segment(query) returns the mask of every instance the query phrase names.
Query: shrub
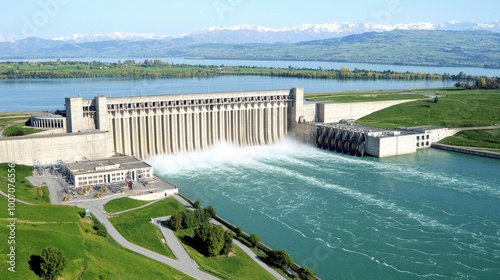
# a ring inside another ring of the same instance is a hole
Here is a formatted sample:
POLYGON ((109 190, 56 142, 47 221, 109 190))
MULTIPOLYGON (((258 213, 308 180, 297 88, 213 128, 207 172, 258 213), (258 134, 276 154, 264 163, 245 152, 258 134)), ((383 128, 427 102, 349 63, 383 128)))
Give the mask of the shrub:
POLYGON ((172 214, 168 222, 168 226, 174 231, 176 231, 182 229, 182 215, 178 212, 174 212, 176 213, 172 214))
POLYGON ((94 226, 93 227, 96 232, 96 234, 103 237, 107 237, 107 230, 105 226, 101 223, 93 216, 92 215, 92 220, 94 224, 94 226))
POLYGON ((310 269, 306 267, 302 267, 297 270, 297 271, 299 275, 300 279, 305 280, 313 280, 315 279, 315 275, 313 271, 310 269))
POLYGON ((222 226, 214 226, 210 224, 206 223, 197 228, 194 233, 194 238, 195 244, 198 250, 203 254, 208 257, 215 256, 223 254, 228 254, 232 247, 232 234, 224 229, 222 226))
POLYGON ((257 235, 253 233, 249 236, 249 241, 252 247, 255 248, 259 245, 260 241, 260 237, 257 235))
POLYGON ((51 279, 49 280, 55 279, 62 274, 62 272, 66 265, 66 260, 62 252, 54 247, 48 246, 42 250, 42 253, 40 259, 40 269, 41 275, 40 275, 42 279, 51 279))
POLYGON ((268 259, 271 264, 279 268, 284 269, 291 266, 293 264, 293 260, 289 254, 286 251, 282 250, 273 250, 268 253, 268 259))

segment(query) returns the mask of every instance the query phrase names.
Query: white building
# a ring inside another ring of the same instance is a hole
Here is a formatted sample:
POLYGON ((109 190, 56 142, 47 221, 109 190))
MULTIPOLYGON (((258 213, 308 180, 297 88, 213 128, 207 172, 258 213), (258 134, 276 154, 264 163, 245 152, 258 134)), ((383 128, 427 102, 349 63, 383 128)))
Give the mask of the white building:
POLYGON ((144 182, 150 182, 154 180, 153 175, 153 169, 150 165, 131 156, 114 156, 116 157, 94 160, 89 160, 79 161, 67 164, 64 166, 65 170, 63 172, 67 174, 75 187, 92 186, 108 184, 117 184, 135 181, 144 182))

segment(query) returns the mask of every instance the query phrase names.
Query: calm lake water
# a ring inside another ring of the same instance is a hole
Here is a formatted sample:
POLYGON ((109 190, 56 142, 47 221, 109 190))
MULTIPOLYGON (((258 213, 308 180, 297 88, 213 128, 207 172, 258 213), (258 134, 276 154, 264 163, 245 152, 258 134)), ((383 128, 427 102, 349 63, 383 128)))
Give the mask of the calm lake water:
POLYGON ((447 86, 453 86, 453 81, 405 81, 379 80, 375 81, 357 80, 352 81, 296 78, 289 78, 258 76, 220 76, 211 78, 140 79, 120 78, 52 79, 34 79, 0 80, 0 112, 21 111, 34 111, 64 109, 64 98, 71 96, 81 96, 89 99, 99 95, 111 97, 126 96, 189 93, 223 92, 234 91, 282 89, 296 87, 303 87, 306 93, 319 92, 390 89, 421 88, 427 88, 447 86))
POLYGON ((220 215, 249 233, 257 233, 265 243, 274 248, 285 248, 298 263, 313 268, 322 279, 500 279, 500 161, 496 160, 446 152, 429 148, 410 155, 381 159, 352 157, 318 149, 289 141, 285 141, 274 146, 237 148, 222 144, 205 152, 186 155, 156 157, 149 161, 164 178, 179 186, 181 192, 194 200, 200 200, 204 206, 212 205, 220 215))

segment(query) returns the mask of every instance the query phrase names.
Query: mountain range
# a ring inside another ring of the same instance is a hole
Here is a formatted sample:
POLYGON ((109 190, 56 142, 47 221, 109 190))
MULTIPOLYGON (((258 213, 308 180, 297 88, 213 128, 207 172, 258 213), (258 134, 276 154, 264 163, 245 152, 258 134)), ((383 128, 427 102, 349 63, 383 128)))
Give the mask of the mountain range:
POLYGON ((177 37, 170 37, 153 34, 142 34, 113 32, 108 34, 78 35, 48 39, 36 38, 27 38, 15 41, 9 40, 0 43, 0 59, 61 58, 88 58, 111 57, 123 59, 135 57, 149 57, 153 58, 170 57, 192 57, 212 59, 296 60, 350 62, 433 66, 447 66, 500 68, 500 22, 484 24, 450 22, 442 25, 435 25, 427 23, 403 24, 391 26, 382 25, 337 23, 324 25, 303 25, 298 27, 279 29, 242 25, 228 28, 216 27, 200 30, 194 33, 177 37))
MULTIPOLYGON (((383 32, 395 30, 447 30, 454 31, 477 30, 485 30, 500 33, 500 21, 488 23, 480 23, 453 21, 437 24, 425 22, 387 25, 382 24, 364 23, 340 23, 336 22, 324 24, 305 24, 293 27, 275 28, 244 24, 230 27, 212 27, 199 30, 189 34, 180 35, 175 37, 150 33, 140 33, 120 32, 116 31, 103 34, 99 33, 89 34, 75 34, 50 38, 50 40, 72 43, 78 43, 97 42, 113 40, 133 41, 156 40, 175 40, 184 39, 185 42, 190 42, 199 44, 210 43, 242 44, 251 43, 294 43, 298 42, 342 37, 369 32, 383 32)), ((4 35, 0 35, 0 42, 15 42, 15 39, 4 35)))

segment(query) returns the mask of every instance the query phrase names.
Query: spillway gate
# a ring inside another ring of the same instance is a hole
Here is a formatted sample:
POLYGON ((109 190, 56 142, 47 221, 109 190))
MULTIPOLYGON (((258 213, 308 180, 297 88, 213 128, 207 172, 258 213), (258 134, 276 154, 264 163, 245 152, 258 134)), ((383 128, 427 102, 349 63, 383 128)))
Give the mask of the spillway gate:
POLYGON ((346 126, 341 125, 329 126, 324 125, 317 127, 316 136, 317 136, 316 141, 317 147, 346 154, 357 156, 364 156, 365 152, 366 134, 364 131, 346 126))

